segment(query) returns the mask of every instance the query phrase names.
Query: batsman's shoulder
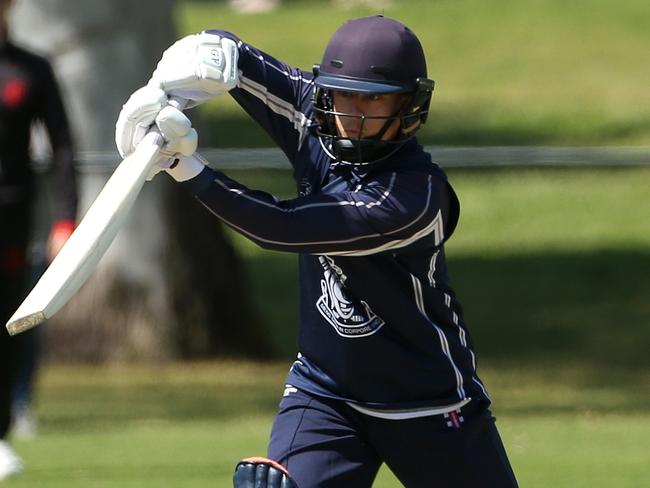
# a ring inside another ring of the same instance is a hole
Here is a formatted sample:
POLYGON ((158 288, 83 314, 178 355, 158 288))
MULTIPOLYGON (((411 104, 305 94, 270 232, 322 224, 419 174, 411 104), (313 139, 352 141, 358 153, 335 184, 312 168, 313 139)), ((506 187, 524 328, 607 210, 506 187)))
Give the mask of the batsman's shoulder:
POLYGON ((377 180, 384 185, 388 186, 394 191, 400 193, 404 192, 413 193, 422 193, 435 184, 436 177, 427 172, 416 169, 404 169, 406 170, 387 171, 377 176, 377 180))

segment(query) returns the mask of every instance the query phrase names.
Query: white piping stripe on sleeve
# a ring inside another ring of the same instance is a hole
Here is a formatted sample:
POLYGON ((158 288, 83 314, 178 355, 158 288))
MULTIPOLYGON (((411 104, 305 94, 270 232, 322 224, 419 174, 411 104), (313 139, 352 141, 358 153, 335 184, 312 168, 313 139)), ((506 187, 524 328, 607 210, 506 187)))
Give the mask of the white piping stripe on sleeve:
MULTIPOLYGON (((394 172, 391 177, 388 188, 384 192, 376 201, 367 203, 360 201, 340 201, 333 203, 309 204, 298 206, 291 210, 293 212, 306 209, 333 206, 345 206, 349 205, 359 207, 365 207, 369 209, 375 206, 380 206, 388 197, 392 191, 396 178, 396 173, 394 172)), ((277 209, 281 211, 290 211, 283 209, 277 209)), ((391 232, 397 232, 396 230, 391 232)), ((377 236, 381 234, 376 234, 377 236)))
POLYGON ((411 279, 414 287, 414 291, 416 303, 417 307, 421 314, 426 316, 421 288, 419 286, 419 282, 415 276, 411 274, 411 279))
POLYGON ((417 277, 411 274, 411 278, 413 285, 416 303, 420 312, 435 329, 438 334, 443 352, 448 359, 455 373, 457 384, 457 392, 460 399, 465 399, 466 397, 463 386, 463 379, 461 374, 454 362, 450 351, 449 344, 446 337, 438 325, 429 318, 424 307, 424 303, 421 285, 417 277))
MULTIPOLYGON (((461 343, 464 347, 467 347, 466 334, 464 330, 464 329, 459 327, 460 329, 460 334, 459 332, 461 343)), ((457 319, 455 322, 456 325, 458 325, 457 319)))
POLYGON ((436 269, 436 264, 437 258, 440 252, 440 250, 436 250, 432 257, 430 261, 428 276, 429 282, 431 287, 435 287, 436 286, 436 282, 435 281, 434 276, 436 269))
MULTIPOLYGON (((369 238, 373 238, 383 236, 379 233, 356 237, 344 240, 330 241, 284 242, 266 239, 256 235, 236 225, 223 217, 208 206, 203 204, 209 209, 211 213, 218 217, 230 226, 253 239, 262 242, 287 246, 319 245, 332 244, 342 244, 349 243, 369 238)), ((434 227, 435 221, 432 221, 429 225, 406 240, 394 240, 371 250, 361 251, 353 251, 327 252, 322 254, 335 255, 364 255, 376 253, 382 250, 403 247, 426 235, 432 231, 434 227)), ((260 205, 283 212, 291 212, 292 210, 280 209, 273 205, 250 196, 239 190, 231 188, 219 180, 215 178, 214 183, 229 191, 248 199, 260 205)), ((412 221, 400 228, 382 235, 387 235, 401 231, 413 225, 425 215, 430 203, 431 191, 431 180, 429 179, 429 187, 427 204, 422 212, 412 221)), ((337 202, 330 205, 340 205, 344 202, 337 202)), ((346 204, 355 204, 358 202, 349 202, 346 204)), ((392 180, 394 181, 395 174, 392 180)))
POLYGON ((433 222, 426 227, 411 236, 407 239, 397 240, 393 240, 374 248, 365 250, 345 251, 336 251, 325 253, 331 255, 354 256, 361 256, 373 254, 388 250, 397 249, 407 246, 421 238, 429 234, 433 231, 435 226, 434 226, 433 222))
MULTIPOLYGON (((452 316, 454 324, 458 326, 459 332, 459 338, 462 345, 467 348, 470 354, 474 375, 473 373, 472 379, 475 383, 479 385, 486 398, 490 399, 490 397, 481 381, 477 378, 476 373, 477 366, 476 365, 476 358, 474 353, 467 343, 466 337, 466 333, 464 329, 459 323, 459 318, 456 312, 452 311, 452 316)), ((444 293, 445 301, 446 306, 451 309, 451 297, 448 293, 444 293)))
MULTIPOLYGON (((362 238, 355 238, 345 240, 316 242, 312 241, 302 242, 293 242, 277 241, 263 238, 254 234, 251 232, 235 224, 216 212, 205 203, 201 202, 212 214, 216 216, 228 225, 242 234, 252 239, 252 240, 262 242, 268 244, 275 244, 285 246, 299 246, 314 245, 337 244, 343 244, 356 241, 362 238)), ((364 236, 363 238, 374 236, 364 236)), ((326 254, 332 254, 331 252, 326 254)))
POLYGON ((304 114, 295 109, 291 103, 269 92, 266 87, 246 77, 240 76, 238 86, 245 91, 251 94, 260 100, 266 105, 275 113, 288 119, 299 133, 299 139, 302 143, 307 134, 307 127, 309 124, 309 118, 304 114))
POLYGON ((269 67, 284 75, 288 78, 295 81, 301 81, 308 84, 314 84, 314 79, 307 79, 302 76, 302 74, 298 75, 293 75, 286 70, 281 69, 262 57, 263 62, 269 67))
POLYGON ((297 112, 293 104, 268 91, 267 87, 241 75, 239 81, 239 88, 243 89, 262 101, 272 109, 276 113, 283 116, 299 127, 301 124, 296 124, 296 121, 303 121, 306 123, 308 120, 304 114, 297 112))
POLYGON ((292 103, 285 100, 269 92, 266 87, 248 78, 241 76, 239 80, 240 88, 250 93, 262 101, 272 109, 276 113, 283 116, 291 121, 298 131, 308 125, 309 121, 305 114, 296 110, 292 103))
POLYGON ((393 172, 391 176, 391 180, 390 180, 388 188, 384 191, 382 195, 377 201, 369 203, 367 206, 369 209, 375 206, 379 206, 380 205, 387 199, 391 192, 394 186, 396 180, 396 176, 397 176, 396 172, 393 172))
MULTIPOLYGON (((365 250, 337 251, 326 253, 333 255, 356 256, 362 256, 376 253, 391 249, 396 249, 408 246, 419 239, 429 234, 435 230, 437 217, 433 221, 424 228, 417 232, 407 239, 399 239, 391 241, 374 248, 365 250)), ((400 231, 411 225, 421 218, 426 212, 430 206, 431 192, 431 179, 429 179, 429 184, 426 207, 420 215, 411 223, 399 229, 383 234, 384 235, 389 235, 400 231)))
POLYGON ((479 381, 475 375, 473 378, 472 378, 474 382, 478 384, 484 394, 487 399, 491 401, 491 397, 490 396, 486 390, 484 386, 480 380, 479 381))
POLYGON ((442 215, 440 209, 434 220, 435 225, 434 232, 434 242, 435 246, 439 246, 443 242, 444 238, 444 231, 442 215))
MULTIPOLYGON (((393 173, 391 180, 387 189, 377 201, 367 203, 360 201, 344 201, 340 200, 335 202, 314 204, 307 204, 288 209, 279 208, 275 205, 271 204, 247 194, 240 190, 229 187, 219 180, 214 180, 217 184, 228 191, 236 194, 250 201, 273 210, 284 213, 293 213, 297 211, 313 208, 343 206, 351 206, 372 208, 374 206, 378 206, 382 204, 390 194, 396 178, 396 173, 393 173)), ((374 234, 368 237, 374 237, 382 234, 374 234)), ((398 229, 390 233, 398 232, 403 229, 398 229)))
POLYGON ((298 74, 298 76, 292 75, 286 70, 282 70, 278 67, 274 65, 264 58, 264 56, 253 53, 248 45, 246 45, 240 40, 238 43, 238 47, 241 48, 242 46, 253 56, 268 66, 283 74, 290 79, 298 81, 299 80, 308 83, 313 83, 313 79, 307 79, 298 74))

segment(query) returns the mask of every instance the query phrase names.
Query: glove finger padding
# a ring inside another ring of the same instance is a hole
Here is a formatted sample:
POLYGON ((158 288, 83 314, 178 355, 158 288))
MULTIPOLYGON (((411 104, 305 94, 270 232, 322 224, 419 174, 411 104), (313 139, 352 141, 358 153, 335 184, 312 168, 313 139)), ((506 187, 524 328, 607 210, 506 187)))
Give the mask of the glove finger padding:
POLYGON ((200 34, 188 36, 178 41, 165 51, 152 76, 150 85, 163 89, 168 95, 178 97, 188 101, 187 108, 195 106, 225 92, 235 87, 238 81, 238 49, 236 43, 230 39, 204 32, 200 34))
POLYGON ((162 89, 149 86, 145 86, 134 92, 123 106, 116 123, 115 138, 118 151, 122 157, 126 157, 134 151, 137 145, 144 137, 154 122, 155 118, 161 110, 168 102, 167 96, 162 89))
POLYGON ((239 462, 236 468, 233 478, 233 488, 298 488, 294 480, 290 477, 288 472, 285 467, 270 459, 261 457, 254 457, 245 459, 239 462))
POLYGON ((162 153, 171 156, 178 155, 185 156, 189 156, 195 152, 198 144, 198 134, 192 127, 191 121, 183 112, 171 106, 167 106, 160 111, 155 120, 156 124, 161 133, 166 141, 162 153))
POLYGON ((198 136, 189 119, 183 112, 172 106, 167 106, 160 111, 155 120, 156 126, 165 140, 161 153, 161 157, 152 168, 147 179, 151 180, 159 171, 164 170, 168 173, 177 181, 184 181, 192 178, 199 174, 205 165, 204 161, 195 154, 198 142, 198 136))

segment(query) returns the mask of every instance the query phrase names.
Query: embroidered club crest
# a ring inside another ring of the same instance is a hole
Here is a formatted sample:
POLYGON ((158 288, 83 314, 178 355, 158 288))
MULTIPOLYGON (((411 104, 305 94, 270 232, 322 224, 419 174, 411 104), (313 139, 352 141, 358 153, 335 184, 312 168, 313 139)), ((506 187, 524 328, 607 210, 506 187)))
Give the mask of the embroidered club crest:
POLYGON ((374 334, 386 323, 372 311, 365 301, 352 301, 347 295, 344 287, 347 277, 331 258, 326 256, 319 256, 319 261, 324 270, 324 274, 321 283, 322 294, 317 301, 316 306, 325 319, 330 323, 338 334, 344 337, 351 338, 365 337, 374 334))

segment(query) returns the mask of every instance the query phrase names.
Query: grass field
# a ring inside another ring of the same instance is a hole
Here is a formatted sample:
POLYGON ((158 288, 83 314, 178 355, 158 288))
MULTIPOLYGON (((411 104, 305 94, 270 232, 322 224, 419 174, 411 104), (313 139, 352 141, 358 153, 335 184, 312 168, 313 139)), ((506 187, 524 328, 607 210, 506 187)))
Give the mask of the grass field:
MULTIPOLYGON (((535 488, 635 488, 649 485, 648 452, 650 433, 650 360, 646 352, 650 339, 650 233, 649 168, 605 169, 530 169, 449 172, 463 203, 463 215, 457 234, 448 244, 450 268, 480 355, 479 371, 491 391, 498 423, 522 487, 535 488)), ((23 477, 6 484, 13 487, 100 488, 228 487, 234 463, 244 456, 263 452, 295 340, 295 261, 290 256, 262 251, 237 239, 259 310, 264 310, 277 339, 277 351, 288 359, 269 363, 224 360, 202 363, 106 366, 46 366, 39 390, 38 412, 42 433, 36 440, 15 443, 29 468, 23 477)), ((286 171, 231 172, 248 183, 287 197, 293 191, 286 171)), ((389 472, 382 470, 375 486, 381 488, 400 486, 389 472)))
MULTIPOLYGON (((449 175, 463 202, 462 220, 447 249, 453 284, 461 299, 480 359, 479 371, 493 397, 498 424, 522 488, 634 488, 650 486, 650 301, 650 168, 450 170, 449 175)), ((233 241, 242 255, 255 302, 273 332, 278 361, 266 363, 223 359, 211 362, 119 365, 115 366, 45 365, 38 390, 39 437, 14 444, 28 466, 25 475, 1 485, 13 488, 204 488, 229 487, 233 467, 241 457, 263 453, 289 361, 295 351, 297 270, 293 257, 263 251, 233 235, 233 241)), ((519 0, 393 1, 384 13, 402 20, 418 33, 427 51, 431 77, 438 82, 428 125, 421 132, 424 144, 478 145, 501 144, 650 144, 650 64, 646 61, 650 35, 650 8, 647 0, 519 0)), ((286 0, 280 10, 266 15, 236 15, 224 1, 179 0, 178 24, 181 34, 216 26, 228 29, 290 63, 308 69, 320 58, 326 39, 346 18, 377 13, 370 9, 338 10, 326 0, 286 0)), ((211 130, 201 131, 203 146, 266 146, 270 141, 225 97, 201 110, 211 130)), ((244 182, 285 197, 294 193, 287 171, 230 171, 244 182)), ((375 486, 381 488, 400 486, 388 471, 382 470, 375 486)))
MULTIPOLYGON (((220 361, 211 363, 140 366, 136 365, 107 368, 58 366, 47 369, 42 379, 39 407, 42 430, 37 440, 16 442, 17 449, 29 466, 25 475, 7 484, 13 487, 82 488, 201 488, 229 486, 233 466, 241 457, 263 452, 287 364, 220 361)), ((527 368, 497 369, 487 366, 481 374, 491 387, 499 426, 522 487, 619 488, 647 486, 650 479, 647 466, 647 440, 650 435, 650 418, 642 404, 648 405, 648 391, 638 387, 649 382, 648 374, 629 375, 628 371, 613 372, 611 380, 627 378, 618 388, 583 381, 583 368, 550 367, 540 370, 527 368)), ((385 488, 400 486, 388 471, 383 469, 374 487, 385 488)))
MULTIPOLYGON (((480 358, 480 372, 491 391, 500 429, 522 488, 636 488, 650 485, 650 358, 647 353, 650 336, 650 232, 650 169, 560 169, 450 171, 464 210, 458 230, 447 248, 454 285, 462 301, 480 358)), ((646 60, 650 36, 650 8, 647 0, 519 0, 394 1, 384 12, 412 27, 421 37, 436 86, 429 121, 420 134, 424 144, 474 145, 545 144, 591 145, 650 144, 650 65, 646 60)), ((270 363, 223 361, 206 363, 115 366, 49 366, 42 375, 38 406, 42 432, 36 440, 15 443, 28 468, 24 476, 7 484, 17 488, 177 488, 228 487, 235 463, 243 456, 263 453, 290 356, 295 352, 297 272, 294 258, 262 251, 233 235, 244 262, 256 303, 273 329, 276 353, 287 360, 270 363)), ((309 70, 320 58, 329 35, 347 18, 377 13, 374 9, 335 10, 327 0, 286 0, 277 12, 261 15, 236 15, 224 1, 179 0, 178 25, 181 35, 216 26, 229 30, 288 63, 309 70)), ((226 97, 200 109, 209 130, 200 130, 202 146, 268 147, 270 140, 226 97)), ((294 193, 287 173, 279 171, 231 172, 243 181, 285 197, 294 193)), ((399 486, 385 469, 374 486, 384 488, 399 486)))
MULTIPOLYGON (((591 145, 650 144, 650 92, 647 88, 650 77, 650 65, 647 61, 647 47, 650 43, 650 6, 646 0, 577 0, 570 2, 559 0, 493 0, 489 2, 478 0, 437 1, 425 0, 394 0, 384 13, 401 20, 419 34, 427 55, 430 75, 437 83, 428 124, 421 131, 421 139, 428 144, 474 145, 513 144, 586 144, 591 145)), ((267 14, 243 15, 234 13, 225 2, 185 0, 178 3, 177 19, 180 33, 187 34, 210 28, 221 28, 233 31, 249 42, 290 64, 309 70, 320 58, 331 33, 348 18, 379 13, 373 8, 337 9, 327 0, 286 0, 278 10, 267 14)), ((209 146, 270 146, 269 140, 225 97, 203 110, 212 130, 201 132, 203 144, 209 146)))
MULTIPOLYGON (((650 184, 650 168, 591 169, 587 168, 529 169, 512 170, 455 170, 448 173, 461 198, 462 214, 458 228, 447 247, 452 282, 464 305, 466 316, 480 351, 491 359, 507 361, 554 360, 579 360, 590 364, 650 368, 647 346, 650 341, 650 274, 650 223, 650 201, 647 197, 650 184)), ((258 306, 276 329, 275 336, 280 353, 293 354, 296 321, 297 271, 295 260, 288 255, 263 251, 237 235, 232 236, 245 259, 250 284, 258 301, 258 306)), ((230 171, 232 175, 256 188, 264 188, 281 197, 294 192, 288 171, 230 171)))

